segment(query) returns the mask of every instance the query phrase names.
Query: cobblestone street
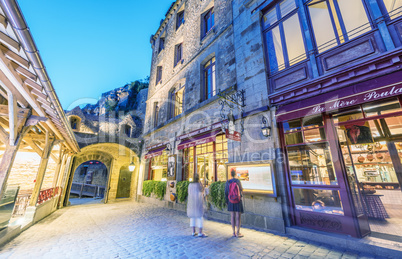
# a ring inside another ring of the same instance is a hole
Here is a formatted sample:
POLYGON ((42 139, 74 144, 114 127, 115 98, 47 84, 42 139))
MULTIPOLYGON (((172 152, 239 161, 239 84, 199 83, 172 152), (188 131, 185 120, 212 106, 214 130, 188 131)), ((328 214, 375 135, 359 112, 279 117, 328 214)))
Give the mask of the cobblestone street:
POLYGON ((126 201, 109 204, 98 204, 90 203, 69 207, 59 210, 27 230, 3 247, 0 251, 0 258, 146 258, 268 258, 373 258, 369 255, 359 254, 312 243, 308 243, 295 239, 249 229, 243 229, 244 238, 231 238, 231 225, 210 221, 205 221, 205 231, 209 236, 205 238, 192 237, 188 219, 184 213, 161 208, 151 205, 126 201))

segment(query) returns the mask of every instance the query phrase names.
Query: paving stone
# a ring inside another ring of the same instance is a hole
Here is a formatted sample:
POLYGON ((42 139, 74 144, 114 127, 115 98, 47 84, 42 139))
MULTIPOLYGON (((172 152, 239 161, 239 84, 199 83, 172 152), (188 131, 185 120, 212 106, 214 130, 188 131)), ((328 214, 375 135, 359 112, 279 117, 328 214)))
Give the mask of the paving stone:
MULTIPOLYGON (((231 225, 205 220, 204 227, 209 236, 205 238, 194 237, 190 235, 191 231, 188 219, 184 213, 163 208, 148 204, 125 201, 107 204, 97 204, 73 206, 61 209, 24 232, 0 249, 0 258, 136 258, 278 258, 359 258, 357 254, 352 251, 345 251, 320 245, 306 243, 296 239, 248 229, 242 229, 243 238, 231 238, 231 225)), ((368 259, 374 258, 366 255, 362 255, 368 259)))

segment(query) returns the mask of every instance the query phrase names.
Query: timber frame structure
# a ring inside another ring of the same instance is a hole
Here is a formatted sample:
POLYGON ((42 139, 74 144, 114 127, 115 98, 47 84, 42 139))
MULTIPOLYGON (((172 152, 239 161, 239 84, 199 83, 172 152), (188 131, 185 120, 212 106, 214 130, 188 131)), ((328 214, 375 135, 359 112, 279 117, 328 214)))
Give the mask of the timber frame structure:
MULTIPOLYGON (((4 196, 7 186, 7 182, 14 164, 15 158, 18 152, 35 152, 41 157, 39 167, 27 210, 33 212, 33 218, 37 213, 36 209, 43 201, 38 199, 42 196, 41 189, 49 159, 53 160, 57 165, 53 181, 52 195, 49 200, 54 196, 60 196, 52 205, 51 213, 61 205, 60 201, 65 194, 65 187, 72 162, 72 156, 80 151, 78 144, 66 118, 63 110, 42 61, 31 34, 16 0, 0 0, 0 7, 0 199, 4 196)), ((32 222, 37 221, 32 218, 32 222)))

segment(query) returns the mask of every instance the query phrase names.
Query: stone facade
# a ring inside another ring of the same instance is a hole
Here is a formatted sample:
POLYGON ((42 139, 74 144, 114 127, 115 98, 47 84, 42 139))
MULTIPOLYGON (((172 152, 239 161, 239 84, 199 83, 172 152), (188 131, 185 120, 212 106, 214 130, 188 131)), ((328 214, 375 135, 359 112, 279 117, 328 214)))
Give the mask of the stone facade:
MULTIPOLYGON (((261 30, 259 24, 260 14, 251 14, 251 10, 261 1, 227 1, 218 0, 212 1, 178 0, 171 8, 157 32, 151 39, 153 54, 144 131, 143 164, 140 173, 141 181, 146 180, 148 175, 149 159, 144 159, 147 147, 168 142, 172 147, 169 154, 177 154, 176 181, 182 180, 182 151, 177 149, 180 142, 177 137, 195 130, 226 120, 228 112, 228 106, 223 112, 224 117, 221 116, 220 98, 217 94, 205 100, 203 89, 206 83, 203 70, 205 62, 215 56, 215 80, 217 92, 233 87, 238 91, 244 90, 245 104, 243 116, 244 132, 240 142, 228 140, 228 163, 270 163, 275 174, 278 197, 274 198, 256 194, 245 194, 246 212, 242 223, 252 226, 285 232, 285 218, 282 212, 287 205, 281 194, 285 193, 283 178, 279 175, 282 171, 275 161, 279 148, 276 131, 268 139, 261 134, 262 116, 271 121, 273 111, 268 110, 268 93, 261 30), (171 89, 180 87, 184 85, 183 112, 175 117, 169 116, 169 96, 171 89), (214 28, 203 38, 203 21, 205 12, 214 9, 214 28), (183 48, 182 57, 183 61, 174 66, 176 53, 175 46, 182 43, 183 48), (185 22, 177 30, 177 13, 183 11, 185 22), (158 119, 155 123, 154 103, 158 103, 159 111, 158 119), (162 75, 161 82, 157 82, 157 69, 162 66, 162 75), (164 38, 164 50, 159 50, 161 38, 164 38)), ((206 213, 209 217, 221 220, 229 220, 229 213, 212 208, 206 213)), ((241 131, 240 109, 233 108, 236 131, 241 131)), ((141 195, 141 183, 137 192, 141 195)), ((141 200, 149 203, 150 198, 141 200)), ((167 193, 165 200, 170 199, 167 193)), ((177 209, 183 206, 172 206, 177 209)))

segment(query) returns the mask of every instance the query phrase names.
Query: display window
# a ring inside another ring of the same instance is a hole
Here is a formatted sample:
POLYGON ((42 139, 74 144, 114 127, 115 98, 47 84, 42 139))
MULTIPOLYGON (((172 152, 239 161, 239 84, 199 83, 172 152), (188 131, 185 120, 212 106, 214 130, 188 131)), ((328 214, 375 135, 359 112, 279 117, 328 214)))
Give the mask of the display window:
POLYGON ((166 180, 167 176, 168 164, 168 154, 165 150, 162 154, 163 155, 152 157, 150 160, 150 179, 153 180, 157 181, 166 180))
MULTIPOLYGON (((349 225, 353 223, 356 227, 356 232, 351 235, 362 236, 372 233, 380 233, 383 238, 400 238, 401 234, 397 230, 400 226, 402 211, 400 204, 402 176, 402 118, 401 97, 395 97, 379 101, 366 103, 345 109, 326 113, 319 116, 296 119, 282 122, 282 140, 286 153, 289 188, 295 224, 321 229, 322 227, 314 224, 311 220, 321 213, 338 217, 336 221, 330 217, 326 219, 341 225, 349 225)), ((348 234, 349 229, 339 229, 330 230, 348 234)))
POLYGON ((226 181, 227 177, 226 165, 225 165, 228 161, 228 157, 227 140, 225 135, 217 135, 214 141, 191 147, 183 149, 183 180, 192 181, 194 176, 195 172, 199 174, 200 180, 206 187, 216 180, 221 181, 226 181))

